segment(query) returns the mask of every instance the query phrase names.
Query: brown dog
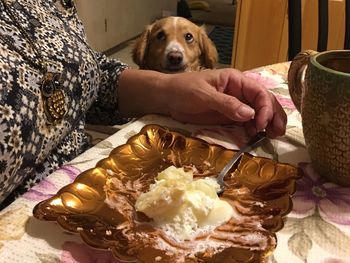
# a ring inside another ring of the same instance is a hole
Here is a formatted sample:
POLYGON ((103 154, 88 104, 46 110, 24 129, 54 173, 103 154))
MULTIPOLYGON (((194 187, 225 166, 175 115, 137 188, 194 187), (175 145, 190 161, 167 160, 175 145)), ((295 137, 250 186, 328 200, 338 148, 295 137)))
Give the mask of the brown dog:
POLYGON ((144 31, 136 41, 133 51, 133 61, 142 69, 149 69, 167 73, 173 73, 187 71, 196 71, 207 68, 214 68, 218 58, 218 54, 215 46, 208 36, 203 26, 200 27, 185 18, 179 17, 167 17, 161 19, 146 27, 144 31))

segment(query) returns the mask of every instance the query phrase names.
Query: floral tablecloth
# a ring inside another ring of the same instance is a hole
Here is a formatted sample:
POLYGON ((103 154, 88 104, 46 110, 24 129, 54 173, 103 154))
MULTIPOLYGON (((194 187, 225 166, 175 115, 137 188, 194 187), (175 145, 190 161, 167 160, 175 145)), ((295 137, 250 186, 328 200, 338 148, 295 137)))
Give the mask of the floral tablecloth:
MULTIPOLYGON (((269 259, 270 262, 290 262, 341 263, 350 262, 350 188, 344 188, 324 181, 313 171, 304 143, 301 124, 300 115, 296 110, 289 96, 286 79, 289 63, 281 63, 245 72, 247 76, 255 79, 264 84, 267 89, 274 93, 288 114, 288 125, 286 135, 260 147, 253 154, 268 157, 282 162, 286 162, 300 167, 303 174, 302 178, 297 181, 297 190, 293 198, 293 210, 285 219, 284 228, 277 233, 278 245, 273 254, 269 259)), ((176 130, 183 131, 193 136, 201 138, 211 143, 219 144, 230 149, 237 149, 246 139, 244 132, 238 127, 197 126, 179 123, 168 118, 154 115, 148 115, 133 122, 106 139, 100 142, 77 158, 55 172, 0 213, 0 262, 8 263, 15 262, 55 262, 73 263, 77 262, 96 263, 117 262, 108 251, 95 250, 84 244, 78 235, 71 234, 64 231, 55 223, 36 220, 32 214, 32 209, 39 202, 52 196, 62 187, 72 182, 77 175, 86 170, 95 166, 97 161, 107 157, 112 149, 121 144, 125 143, 129 137, 137 133, 145 124, 159 124, 176 130)))

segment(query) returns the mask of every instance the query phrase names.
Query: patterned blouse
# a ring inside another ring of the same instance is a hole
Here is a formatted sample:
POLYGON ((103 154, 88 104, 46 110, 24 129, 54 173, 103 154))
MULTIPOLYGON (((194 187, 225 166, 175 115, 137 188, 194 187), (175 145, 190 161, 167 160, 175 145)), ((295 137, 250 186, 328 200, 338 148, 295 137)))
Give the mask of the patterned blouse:
POLYGON ((93 51, 87 44, 82 24, 78 19, 74 5, 71 1, 51 0, 0 0, 0 7, 0 184, 0 209, 8 204, 18 195, 24 192, 60 166, 73 158, 89 147, 89 141, 84 132, 85 121, 103 124, 119 124, 126 121, 118 115, 117 96, 118 77, 127 66, 119 61, 109 59, 103 55, 93 51), (62 120, 52 125, 47 124, 40 83, 43 77, 42 73, 28 61, 35 57, 29 38, 33 41, 48 65, 48 71, 61 73, 61 87, 66 97, 66 114, 62 120), (18 22, 29 35, 25 37, 5 8, 3 1, 5 1, 18 22), (26 52, 17 52, 19 49, 26 52))

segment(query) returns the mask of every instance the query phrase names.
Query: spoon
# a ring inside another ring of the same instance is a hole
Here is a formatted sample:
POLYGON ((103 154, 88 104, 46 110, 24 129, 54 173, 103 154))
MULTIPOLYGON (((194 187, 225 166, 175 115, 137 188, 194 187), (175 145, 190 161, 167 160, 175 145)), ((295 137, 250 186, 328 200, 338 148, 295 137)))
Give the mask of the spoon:
POLYGON ((237 152, 235 154, 233 157, 220 172, 217 178, 217 183, 219 184, 220 188, 217 192, 217 194, 221 194, 224 190, 226 186, 225 181, 224 183, 224 178, 227 173, 239 159, 243 153, 248 152, 249 152, 256 147, 257 147, 260 142, 266 138, 266 133, 267 132, 264 131, 257 133, 254 137, 249 140, 248 143, 237 152))

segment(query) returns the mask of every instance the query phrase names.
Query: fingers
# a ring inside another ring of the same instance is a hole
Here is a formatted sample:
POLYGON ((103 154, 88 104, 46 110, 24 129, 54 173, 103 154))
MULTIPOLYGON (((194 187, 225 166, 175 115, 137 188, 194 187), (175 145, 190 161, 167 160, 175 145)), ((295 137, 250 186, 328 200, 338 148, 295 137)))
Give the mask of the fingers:
POLYGON ((257 134, 257 128, 256 130, 255 120, 251 120, 251 121, 244 123, 244 126, 246 131, 249 136, 253 136, 257 134))
POLYGON ((236 98, 226 94, 218 92, 215 92, 209 101, 209 107, 213 109, 218 112, 222 113, 224 115, 229 119, 233 120, 234 121, 248 121, 254 118, 255 114, 255 110, 249 106, 243 103, 239 100, 236 98))
POLYGON ((279 114, 275 113, 273 118, 271 122, 267 125, 266 130, 268 137, 273 138, 284 135, 286 131, 287 117, 287 116, 283 110, 283 113, 279 114))
POLYGON ((284 135, 286 131, 287 117, 287 116, 284 110, 273 94, 269 93, 271 99, 272 107, 272 111, 273 115, 271 119, 270 118, 265 128, 267 133, 270 138, 273 138, 284 135))
POLYGON ((266 105, 261 108, 258 112, 254 122, 250 122, 246 124, 246 129, 249 135, 253 135, 262 130, 266 130, 268 137, 273 138, 284 135, 286 131, 287 116, 282 107, 273 95, 274 94, 268 93, 271 101, 271 107, 266 106, 266 105))
POLYGON ((191 114, 179 112, 173 112, 171 113, 171 117, 176 120, 186 123, 200 124, 217 125, 223 125, 232 124, 232 119, 228 118, 220 113, 215 111, 210 111, 202 113, 191 114))
MULTIPOLYGON (((254 104, 252 104, 256 111, 255 123, 256 133, 265 129, 267 133, 270 138, 274 138, 278 136, 284 135, 286 130, 287 117, 282 107, 277 100, 274 95, 261 86, 255 81, 246 78, 242 82, 242 93, 244 98, 254 104)), ((248 125, 250 132, 253 132, 253 128, 251 124, 248 125)))
POLYGON ((244 124, 249 134, 254 135, 259 131, 266 130, 269 137, 273 138, 285 134, 287 118, 285 112, 274 96, 256 81, 246 77, 238 71, 230 69, 224 70, 210 71, 197 73, 200 77, 197 82, 184 82, 191 84, 190 93, 186 89, 188 100, 180 107, 173 107, 170 112, 172 117, 180 121, 201 124, 227 124, 235 122, 240 122, 244 124))
POLYGON ((255 92, 255 98, 252 93, 249 95, 251 100, 252 105, 254 108, 256 112, 255 119, 255 126, 256 132, 262 131, 265 130, 268 125, 272 120, 274 115, 275 105, 274 107, 274 102, 275 98, 267 91, 265 89, 261 89, 256 91, 255 92))
MULTIPOLYGON (((253 80, 243 80, 240 84, 240 92, 235 95, 218 92, 213 92, 209 103, 209 107, 226 116, 227 118, 237 122, 244 122, 248 133, 251 135, 255 135, 258 131, 266 130, 268 137, 273 138, 285 134, 287 119, 287 117, 282 107, 274 96, 262 86, 253 80), (250 107, 245 103, 249 103, 250 107)), ((230 82, 225 84, 230 85, 230 82)))

